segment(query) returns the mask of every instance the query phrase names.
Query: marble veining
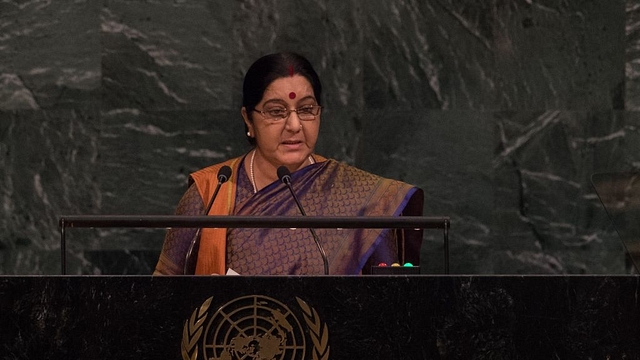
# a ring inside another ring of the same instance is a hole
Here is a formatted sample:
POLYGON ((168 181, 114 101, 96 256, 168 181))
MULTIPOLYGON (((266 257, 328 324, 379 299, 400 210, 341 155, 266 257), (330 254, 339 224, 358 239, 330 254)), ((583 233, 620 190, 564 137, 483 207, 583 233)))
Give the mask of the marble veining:
MULTIPOLYGON (((183 192, 190 172, 248 150, 240 112, 242 76, 253 60, 264 53, 294 49, 312 59, 324 83, 324 107, 317 152, 378 174, 416 184, 425 190, 425 215, 451 217, 451 272, 462 274, 619 274, 629 272, 622 243, 590 181, 592 173, 640 170, 640 120, 638 116, 638 6, 634 0, 599 2, 569 1, 554 3, 535 1, 505 2, 372 0, 364 3, 335 0, 274 1, 129 1, 20 2, 0 0, 0 274, 58 274, 60 267, 58 216, 65 214, 171 214, 183 192)), ((75 274, 148 274, 153 270, 162 242, 164 229, 72 229, 69 235, 69 272, 75 274)), ((442 272, 442 233, 426 231, 422 253, 424 273, 442 272)))

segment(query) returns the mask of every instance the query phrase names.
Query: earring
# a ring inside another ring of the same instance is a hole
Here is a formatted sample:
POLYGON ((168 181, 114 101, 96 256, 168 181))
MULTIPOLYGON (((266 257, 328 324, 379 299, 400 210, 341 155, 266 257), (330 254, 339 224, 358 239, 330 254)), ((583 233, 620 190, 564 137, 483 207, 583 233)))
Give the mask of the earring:
POLYGON ((251 137, 251 135, 249 131, 246 133, 247 137, 251 137))

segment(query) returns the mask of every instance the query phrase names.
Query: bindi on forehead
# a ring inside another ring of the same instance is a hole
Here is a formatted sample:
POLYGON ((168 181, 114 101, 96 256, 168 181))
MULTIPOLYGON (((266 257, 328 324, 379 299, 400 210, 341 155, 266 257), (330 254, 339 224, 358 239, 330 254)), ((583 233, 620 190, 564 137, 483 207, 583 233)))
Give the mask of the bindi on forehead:
POLYGON ((296 93, 294 92, 290 92, 289 94, 289 98, 291 99, 295 99, 296 97, 296 93))

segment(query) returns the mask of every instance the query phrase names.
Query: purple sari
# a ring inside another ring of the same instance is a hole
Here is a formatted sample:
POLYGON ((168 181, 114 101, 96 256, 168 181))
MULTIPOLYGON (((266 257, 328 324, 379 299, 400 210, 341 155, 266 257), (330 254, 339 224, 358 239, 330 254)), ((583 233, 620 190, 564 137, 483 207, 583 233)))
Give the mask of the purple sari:
MULTIPOLYGON (((422 214, 423 193, 420 189, 398 181, 383 178, 333 160, 313 164, 291 174, 292 186, 308 216, 392 216, 409 215, 418 216, 422 214)), ((323 274, 323 261, 309 229, 238 229, 228 229, 226 259, 227 266, 242 275, 258 275, 323 274)), ((405 260, 418 264, 422 230, 411 230, 399 231, 387 229, 315 229, 328 258, 330 275, 354 275, 368 272, 371 265, 383 262, 390 264, 399 261, 398 248, 402 249, 400 257, 406 256, 405 260)), ((234 215, 301 216, 300 212, 287 187, 277 181, 254 194, 250 182, 241 165, 238 180, 234 215)))

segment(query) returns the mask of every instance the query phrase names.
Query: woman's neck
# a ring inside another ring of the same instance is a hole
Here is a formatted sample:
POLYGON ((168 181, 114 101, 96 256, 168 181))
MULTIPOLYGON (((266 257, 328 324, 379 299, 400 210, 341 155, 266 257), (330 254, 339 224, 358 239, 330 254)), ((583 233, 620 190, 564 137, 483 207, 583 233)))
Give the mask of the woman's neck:
MULTIPOLYGON (((255 148, 248 156, 248 166, 245 166, 245 169, 249 175, 250 180, 254 189, 254 193, 265 187, 278 179, 277 172, 277 167, 268 161, 265 160, 255 148)), ((313 157, 310 155, 297 167, 294 169, 289 168, 292 172, 314 163, 313 157)))

